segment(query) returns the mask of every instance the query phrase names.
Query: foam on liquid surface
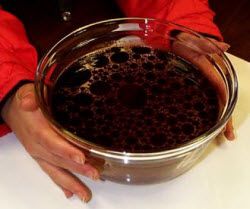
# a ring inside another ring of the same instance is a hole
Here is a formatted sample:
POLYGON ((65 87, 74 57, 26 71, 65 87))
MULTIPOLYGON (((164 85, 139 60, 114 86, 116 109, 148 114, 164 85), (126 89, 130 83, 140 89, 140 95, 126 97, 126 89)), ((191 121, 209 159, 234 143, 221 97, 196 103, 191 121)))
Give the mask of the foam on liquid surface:
POLYGON ((179 146, 191 140, 210 129, 216 123, 219 112, 218 101, 216 92, 206 77, 192 65, 183 59, 171 53, 142 46, 132 46, 130 47, 112 47, 86 55, 70 65, 59 78, 53 90, 52 97, 52 112, 54 117, 64 128, 89 141, 116 151, 137 152, 153 152, 171 149, 179 146))

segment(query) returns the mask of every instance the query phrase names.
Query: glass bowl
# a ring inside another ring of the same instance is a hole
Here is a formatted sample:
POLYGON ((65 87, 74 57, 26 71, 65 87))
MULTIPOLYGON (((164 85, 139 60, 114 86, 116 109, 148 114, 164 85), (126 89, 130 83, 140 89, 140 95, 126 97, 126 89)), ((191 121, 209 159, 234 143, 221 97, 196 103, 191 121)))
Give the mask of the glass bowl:
POLYGON ((160 182, 168 180, 178 176, 192 167, 199 159, 209 143, 223 130, 232 113, 236 103, 238 87, 236 74, 230 62, 226 56, 212 41, 188 28, 169 22, 164 22, 149 18, 121 18, 102 21, 79 28, 63 38, 50 49, 40 61, 35 76, 35 89, 37 100, 42 112, 56 132, 63 136, 66 139, 83 150, 89 162, 100 170, 101 178, 107 180, 127 184, 147 184, 160 182), (119 45, 136 44, 143 44, 155 48, 159 48, 173 53, 181 57, 190 62, 205 74, 218 91, 220 102, 220 115, 217 123, 206 132, 198 137, 179 147, 172 149, 158 152, 146 153, 135 153, 121 152, 105 148, 77 136, 64 128, 53 118, 51 110, 50 99, 51 92, 59 76, 67 66, 84 55, 91 52, 115 44, 119 45))

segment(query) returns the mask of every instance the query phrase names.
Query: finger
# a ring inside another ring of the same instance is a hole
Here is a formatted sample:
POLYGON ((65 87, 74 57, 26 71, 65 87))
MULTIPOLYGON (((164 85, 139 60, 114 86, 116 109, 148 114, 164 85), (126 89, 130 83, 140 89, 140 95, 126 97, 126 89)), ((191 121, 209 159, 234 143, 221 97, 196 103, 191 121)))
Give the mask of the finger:
POLYGON ((202 71, 204 75, 212 84, 217 91, 217 92, 222 104, 226 104, 226 88, 223 82, 223 80, 219 73, 215 70, 213 66, 210 62, 206 57, 206 56, 200 54, 190 49, 186 46, 178 42, 174 42, 172 47, 173 51, 178 55, 184 58, 189 61, 193 64, 198 67, 198 69, 202 71))
POLYGON ((28 131, 31 136, 35 136, 36 140, 32 141, 41 145, 46 149, 55 154, 61 157, 75 162, 80 164, 84 164, 85 158, 84 154, 78 149, 56 133, 49 124, 39 109, 34 110, 36 103, 33 90, 33 84, 28 84, 21 87, 18 91, 16 95, 18 106, 16 107, 21 107, 31 112, 26 112, 26 117, 32 118, 26 126, 28 131), (39 124, 39 128, 33 126, 37 125, 35 124, 39 124))
POLYGON ((79 164, 84 164, 85 160, 85 158, 84 153, 77 148, 73 145, 68 142, 54 131, 39 109, 29 114, 31 114, 33 120, 29 124, 28 128, 32 136, 33 134, 36 138, 35 143, 36 143, 42 146, 47 150, 52 153, 61 157, 62 158, 73 161, 79 164), (39 124, 39 129, 35 128, 34 129, 34 124, 39 124))
POLYGON ((82 165, 85 163, 85 155, 78 149, 64 139, 55 132, 51 128, 49 125, 48 127, 44 127, 44 128, 39 135, 38 143, 42 146, 47 150, 52 153, 59 156, 64 159, 69 160, 82 165))
POLYGON ((70 191, 62 187, 60 187, 64 193, 67 199, 68 198, 69 198, 73 196, 73 193, 70 191))
MULTIPOLYGON (((92 195, 91 192, 87 186, 76 177, 69 172, 65 170, 50 164, 48 162, 41 160, 37 160, 42 169, 46 172, 55 183, 66 190, 71 192, 72 194, 76 194, 82 201, 87 202, 90 200, 92 195)), ((67 194, 69 194, 68 191, 67 194)))
POLYGON ((210 38, 207 38, 214 43, 216 45, 223 51, 226 52, 230 47, 230 45, 224 42, 218 41, 214 39, 210 38))
POLYGON ((229 140, 234 140, 235 138, 235 136, 234 131, 232 118, 230 118, 226 126, 224 133, 225 137, 229 140))
POLYGON ((63 168, 72 172, 78 173, 92 179, 93 180, 98 180, 100 177, 100 175, 98 171, 95 167, 88 163, 81 165, 68 160, 63 159, 60 157, 56 155, 54 155, 40 146, 36 148, 36 153, 39 153, 34 157, 36 158, 45 160, 50 163, 56 166, 63 168))
POLYGON ((205 38, 198 37, 188 33, 183 33, 185 32, 181 33, 177 36, 177 41, 178 39, 180 43, 201 54, 215 53, 219 53, 220 54, 221 52, 217 45, 213 42, 205 38))
POLYGON ((27 111, 33 111, 39 108, 36 102, 34 90, 34 85, 32 84, 25 84, 17 90, 16 94, 17 100, 19 104, 18 104, 21 109, 27 111))
POLYGON ((215 43, 222 51, 226 52, 230 47, 230 45, 224 42, 220 42, 216 41, 215 43))
MULTIPOLYGON (((198 53, 179 43, 180 42, 175 42, 172 47, 173 51, 180 56, 183 57, 198 67, 209 80, 212 84, 216 90, 218 94, 219 99, 220 97, 219 104, 220 108, 224 108, 223 107, 226 103, 227 98, 226 87, 220 74, 215 70, 213 66, 210 62, 205 56, 198 53)), ((233 130, 233 127, 232 120, 229 120, 228 124, 226 126, 224 134, 227 139, 231 140, 235 138, 233 130)))

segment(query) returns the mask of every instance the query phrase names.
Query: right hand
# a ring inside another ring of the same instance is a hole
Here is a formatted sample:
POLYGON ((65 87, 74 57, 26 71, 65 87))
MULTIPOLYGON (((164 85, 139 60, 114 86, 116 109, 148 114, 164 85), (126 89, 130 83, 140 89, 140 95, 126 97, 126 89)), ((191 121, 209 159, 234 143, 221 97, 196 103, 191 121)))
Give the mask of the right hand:
POLYGON ((15 94, 6 102, 2 110, 2 117, 12 130, 28 152, 38 163, 41 167, 50 177, 64 192, 67 198, 68 198, 75 194, 82 200, 85 202, 89 201, 91 197, 91 192, 86 185, 81 182, 78 178, 74 176, 71 172, 75 172, 83 175, 95 180, 99 179, 99 174, 96 168, 85 162, 85 157, 84 153, 68 142, 56 133, 51 127, 39 109, 35 99, 34 90, 34 84, 25 84, 19 88, 15 94))
MULTIPOLYGON (((199 68, 215 87, 221 100, 222 104, 226 104, 226 93, 225 86, 221 77, 215 71, 213 66, 208 60, 204 54, 219 54, 223 51, 224 53, 229 47, 228 43, 221 42, 211 38, 207 38, 211 41, 205 39, 201 39, 193 35, 188 33, 183 32, 177 35, 177 41, 174 41, 172 45, 172 50, 178 55, 184 58, 194 64, 199 68)), ((234 129, 232 120, 232 116, 228 121, 223 131, 225 137, 229 140, 235 139, 234 129)))

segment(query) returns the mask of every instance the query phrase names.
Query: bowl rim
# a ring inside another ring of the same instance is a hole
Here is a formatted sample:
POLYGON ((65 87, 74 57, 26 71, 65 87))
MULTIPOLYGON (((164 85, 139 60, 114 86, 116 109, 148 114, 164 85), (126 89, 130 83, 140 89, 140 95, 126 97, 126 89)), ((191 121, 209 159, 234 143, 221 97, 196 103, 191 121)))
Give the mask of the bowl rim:
POLYGON ((169 21, 162 20, 153 18, 133 17, 126 17, 124 18, 116 18, 104 20, 96 22, 80 27, 68 34, 62 38, 49 49, 40 60, 37 67, 35 75, 35 94, 39 107, 42 111, 43 115, 47 118, 50 124, 55 130, 57 132, 65 138, 72 143, 94 155, 101 157, 109 158, 118 160, 131 161, 145 161, 158 160, 162 159, 175 157, 189 152, 201 146, 206 144, 221 132, 227 122, 231 116, 236 104, 238 96, 238 82, 236 73, 234 68, 230 61, 223 51, 214 43, 204 36, 197 32, 185 26, 169 21), (78 33, 95 26, 107 23, 114 23, 128 21, 134 21, 132 20, 146 22, 153 21, 158 23, 162 25, 173 25, 182 28, 191 33, 210 42, 221 52, 221 56, 226 63, 227 67, 231 69, 232 79, 234 85, 232 89, 232 94, 229 98, 227 107, 224 112, 222 116, 214 126, 204 133, 179 147, 172 149, 162 151, 147 153, 141 153, 123 152, 112 150, 107 149, 103 147, 90 142, 81 138, 66 130, 51 117, 44 108, 40 98, 39 88, 39 70, 43 64, 54 50, 58 46, 64 42, 64 41, 78 33))

